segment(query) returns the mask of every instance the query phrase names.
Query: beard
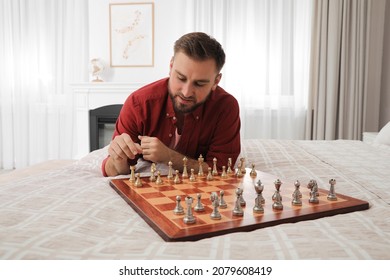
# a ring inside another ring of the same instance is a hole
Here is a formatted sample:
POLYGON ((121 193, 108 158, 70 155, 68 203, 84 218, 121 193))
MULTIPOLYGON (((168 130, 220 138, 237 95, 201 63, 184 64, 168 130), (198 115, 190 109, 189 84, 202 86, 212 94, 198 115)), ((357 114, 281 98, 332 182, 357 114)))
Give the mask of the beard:
POLYGON ((186 113, 190 113, 194 111, 199 107, 204 104, 207 99, 207 98, 203 101, 198 103, 195 97, 191 97, 187 98, 180 92, 174 94, 169 89, 169 94, 172 101, 175 112, 186 114, 186 113), (185 104, 181 102, 183 99, 186 103, 185 104))

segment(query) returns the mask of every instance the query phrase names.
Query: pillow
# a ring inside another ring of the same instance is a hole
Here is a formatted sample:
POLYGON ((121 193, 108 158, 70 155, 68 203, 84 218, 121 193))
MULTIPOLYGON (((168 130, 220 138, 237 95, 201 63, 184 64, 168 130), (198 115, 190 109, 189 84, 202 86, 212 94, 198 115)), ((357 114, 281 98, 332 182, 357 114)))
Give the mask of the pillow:
POLYGON ((381 144, 390 145, 390 122, 388 122, 379 132, 375 139, 375 143, 381 144))

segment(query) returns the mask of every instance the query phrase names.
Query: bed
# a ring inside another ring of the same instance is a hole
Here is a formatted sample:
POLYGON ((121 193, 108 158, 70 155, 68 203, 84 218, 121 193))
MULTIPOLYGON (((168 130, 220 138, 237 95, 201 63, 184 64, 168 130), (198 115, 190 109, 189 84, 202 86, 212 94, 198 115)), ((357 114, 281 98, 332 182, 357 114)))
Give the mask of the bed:
POLYGON ((287 179, 305 181, 313 178, 322 186, 332 177, 337 180, 337 191, 368 202, 370 209, 318 219, 280 225, 247 232, 238 232, 200 240, 195 242, 165 242, 109 185, 110 178, 103 178, 100 171, 101 160, 107 155, 107 147, 92 152, 80 160, 64 161, 52 161, 33 167, 0 176, 0 259, 7 259, 141 259, 198 259, 284 259, 390 259, 390 146, 375 142, 370 143, 348 140, 321 141, 248 139, 243 141, 241 156, 246 158, 248 163, 254 163, 257 169, 287 179))

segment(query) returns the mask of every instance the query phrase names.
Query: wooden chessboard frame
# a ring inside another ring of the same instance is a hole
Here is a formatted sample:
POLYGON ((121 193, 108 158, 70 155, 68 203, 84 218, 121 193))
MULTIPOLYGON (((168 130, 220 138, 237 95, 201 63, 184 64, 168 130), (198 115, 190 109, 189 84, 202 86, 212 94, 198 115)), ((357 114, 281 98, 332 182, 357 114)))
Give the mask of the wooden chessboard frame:
POLYGON ((369 208, 368 202, 337 193, 337 186, 336 184, 337 201, 328 201, 326 198, 329 191, 319 188, 319 204, 312 204, 308 202, 310 195, 309 191, 303 183, 300 188, 302 195, 302 206, 292 206, 291 202, 294 189, 294 183, 282 179, 281 193, 284 210, 272 210, 272 195, 275 190, 273 183, 276 177, 270 174, 257 171, 257 178, 251 178, 248 170, 241 179, 231 174, 227 180, 216 176, 213 181, 207 181, 206 177, 200 178, 194 183, 185 178, 180 184, 174 184, 173 180, 168 180, 166 176, 162 176, 164 184, 160 186, 146 178, 142 178, 143 186, 137 187, 127 179, 111 179, 110 185, 165 241, 194 241, 210 237, 236 232, 245 232, 286 223, 293 223, 357 211, 365 210, 369 208), (193 208, 196 204, 196 196, 197 192, 202 192, 202 202, 206 208, 203 213, 193 212, 198 221, 194 224, 187 224, 183 222, 184 215, 174 215, 173 210, 176 204, 175 199, 176 195, 182 195, 182 206, 186 208, 184 200, 185 196, 190 196, 194 199, 193 208), (224 189, 225 199, 228 204, 228 209, 220 209, 222 220, 212 220, 209 216, 212 211, 210 196, 211 192, 224 189), (254 202, 256 195, 253 184, 260 179, 265 186, 263 193, 265 201, 263 214, 253 213, 254 202), (233 216, 232 212, 235 200, 234 192, 237 187, 243 188, 246 202, 243 217, 233 216), (165 204, 160 201, 158 205, 154 205, 153 200, 148 198, 155 196, 159 199, 171 201, 165 204), (161 189, 169 190, 163 195, 161 189))

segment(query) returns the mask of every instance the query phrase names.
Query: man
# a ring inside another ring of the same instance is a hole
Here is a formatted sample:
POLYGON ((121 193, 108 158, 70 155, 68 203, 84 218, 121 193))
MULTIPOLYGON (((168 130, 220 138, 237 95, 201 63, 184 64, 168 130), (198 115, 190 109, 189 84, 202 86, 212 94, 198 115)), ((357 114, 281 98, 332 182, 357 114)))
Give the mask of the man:
POLYGON ((108 149, 109 156, 103 161, 102 170, 104 176, 113 176, 130 173, 130 165, 135 165, 140 157, 151 162, 168 164, 170 160, 175 170, 183 170, 183 157, 188 157, 187 168, 197 170, 199 166, 198 158, 201 154, 204 159, 202 167, 205 172, 209 166, 213 167, 213 159, 216 158, 218 168, 228 164, 228 158, 232 158, 233 165, 240 152, 240 127, 239 108, 236 99, 218 86, 222 76, 220 72, 225 62, 225 54, 221 46, 215 39, 204 33, 196 32, 184 35, 174 43, 174 55, 170 62, 169 77, 145 86, 134 92, 129 96, 123 106, 117 121, 113 138, 108 149))

